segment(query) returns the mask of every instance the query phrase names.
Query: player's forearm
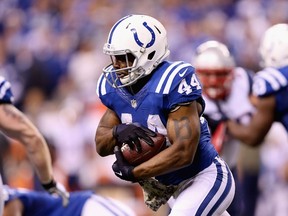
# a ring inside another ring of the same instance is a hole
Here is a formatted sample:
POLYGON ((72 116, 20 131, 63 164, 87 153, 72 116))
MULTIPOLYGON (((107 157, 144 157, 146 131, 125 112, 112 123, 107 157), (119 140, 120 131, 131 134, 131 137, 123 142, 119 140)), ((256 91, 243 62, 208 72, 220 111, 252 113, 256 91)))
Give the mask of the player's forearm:
POLYGON ((195 147, 195 151, 187 148, 187 146, 176 143, 171 146, 158 154, 154 157, 147 161, 134 168, 133 173, 136 179, 143 179, 160 175, 171 172, 191 164, 193 160, 195 152, 196 152, 196 148, 195 147))
POLYGON ((265 137, 265 135, 262 136, 257 132, 250 127, 243 125, 241 125, 234 121, 228 121, 227 124, 229 132, 229 134, 230 134, 237 139, 238 139, 243 143, 250 146, 258 146, 262 142, 265 137), (254 133, 250 132, 253 131, 254 131, 254 133))
POLYGON ((171 172, 189 165, 193 162, 194 158, 196 152, 200 137, 200 129, 199 125, 192 126, 194 128, 192 131, 192 127, 190 124, 191 121, 184 117, 181 121, 171 121, 167 124, 168 134, 169 140, 172 145, 149 160, 138 166, 133 170, 133 173, 136 178, 145 178, 152 177, 160 175, 171 172), (179 123, 183 126, 179 127, 175 127, 175 123, 177 126, 179 123))
POLYGON ((48 182, 52 177, 52 167, 50 153, 47 145, 43 137, 38 130, 28 118, 20 111, 11 104, 5 105, 0 105, 0 127, 3 132, 9 137, 18 141, 25 146, 26 151, 31 162, 35 168, 38 176, 42 182, 48 182))
POLYGON ((117 116, 115 112, 109 109, 107 109, 105 113, 101 119, 98 125, 97 130, 95 136, 96 152, 101 156, 105 156, 113 154, 114 148, 116 144, 116 140, 113 136, 113 127, 116 125, 120 124, 120 121, 117 116))
POLYGON ((113 154, 113 151, 116 144, 116 140, 113 136, 113 128, 109 127, 99 126, 96 133, 95 140, 97 153, 101 156, 105 156, 113 154))
POLYGON ((31 126, 28 126, 17 134, 17 136, 10 136, 13 138, 17 140, 22 144, 25 146, 26 152, 29 159, 34 168, 39 179, 41 183, 46 183, 51 181, 53 177, 53 172, 51 156, 49 151, 48 146, 44 138, 39 132, 36 128, 30 125, 31 126))
POLYGON ((35 169, 37 176, 38 176, 41 183, 46 183, 51 181, 53 177, 53 172, 51 156, 46 142, 42 135, 37 131, 32 132, 32 131, 29 133, 27 133, 21 137, 20 141, 26 146, 26 151, 29 158, 35 169))

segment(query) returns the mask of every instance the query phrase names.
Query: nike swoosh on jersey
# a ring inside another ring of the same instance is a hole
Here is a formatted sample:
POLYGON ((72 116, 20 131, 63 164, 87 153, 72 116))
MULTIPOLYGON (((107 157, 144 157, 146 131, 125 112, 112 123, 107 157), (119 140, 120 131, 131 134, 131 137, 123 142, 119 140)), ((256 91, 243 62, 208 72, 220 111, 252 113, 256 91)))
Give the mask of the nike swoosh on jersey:
POLYGON ((179 76, 182 77, 185 75, 188 69, 187 67, 186 70, 181 73, 179 73, 179 76))

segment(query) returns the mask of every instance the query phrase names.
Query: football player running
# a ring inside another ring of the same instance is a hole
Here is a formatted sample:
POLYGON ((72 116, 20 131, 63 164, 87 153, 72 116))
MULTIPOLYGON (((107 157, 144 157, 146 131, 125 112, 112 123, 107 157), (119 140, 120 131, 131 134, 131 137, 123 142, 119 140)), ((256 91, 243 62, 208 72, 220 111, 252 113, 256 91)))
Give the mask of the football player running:
MULTIPOLYGON (((0 129, 5 135, 18 141, 23 144, 26 149, 27 154, 32 164, 33 164, 40 181, 45 189, 50 193, 55 193, 61 196, 63 203, 63 205, 67 205, 68 203, 69 194, 61 184, 55 182, 53 175, 51 158, 47 144, 44 138, 30 120, 19 110, 12 104, 13 99, 13 95, 11 89, 11 85, 4 77, 0 76, 0 129)), ((0 215, 2 215, 3 207, 3 199, 1 175, 0 178, 0 215)))
MULTIPOLYGON (((205 41, 197 47, 195 57, 192 61, 203 87, 203 95, 206 105, 204 116, 207 120, 212 134, 212 143, 220 154, 230 167, 235 179, 236 187, 236 191, 234 199, 227 211, 233 216, 242 215, 243 211, 243 202, 245 202, 242 197, 238 178, 237 169, 241 141, 230 135, 226 129, 226 119, 232 119, 244 125, 248 123, 255 109, 250 101, 250 98, 252 86, 252 78, 253 74, 241 67, 236 67, 234 59, 226 45, 217 41, 205 41)), ((255 181, 255 188, 257 188, 257 181, 255 181)), ((250 190, 249 197, 252 198, 250 190)))
POLYGON ((288 24, 281 23, 272 26, 266 30, 261 42, 259 51, 262 58, 261 66, 265 68, 257 73, 253 80, 253 94, 255 97, 255 101, 256 111, 249 125, 242 126, 234 121, 228 121, 228 128, 231 134, 246 143, 253 146, 258 145, 263 141, 273 122, 277 121, 281 122, 288 132, 288 50, 288 24))
POLYGON ((112 63, 103 69, 103 73, 99 79, 97 87, 97 93, 103 103, 108 109, 101 119, 97 129, 95 139, 97 152, 102 156, 106 156, 115 153, 116 160, 112 167, 116 175, 121 179, 132 182, 137 182, 143 187, 145 204, 155 211, 163 204, 167 202, 171 210, 169 216, 214 215, 228 215, 226 210, 233 199, 235 190, 234 180, 232 174, 224 160, 220 157, 211 143, 207 122, 202 116, 205 107, 205 103, 202 97, 202 88, 191 64, 182 61, 170 62, 165 60, 169 53, 165 28, 158 20, 146 15, 129 15, 116 22, 109 33, 107 43, 103 46, 104 53, 111 57, 112 63), (146 140, 147 145, 153 145, 150 137, 157 131, 167 137, 167 148, 149 160, 135 167, 127 163, 119 151, 119 145, 126 143, 141 151, 139 147, 139 138, 146 140))

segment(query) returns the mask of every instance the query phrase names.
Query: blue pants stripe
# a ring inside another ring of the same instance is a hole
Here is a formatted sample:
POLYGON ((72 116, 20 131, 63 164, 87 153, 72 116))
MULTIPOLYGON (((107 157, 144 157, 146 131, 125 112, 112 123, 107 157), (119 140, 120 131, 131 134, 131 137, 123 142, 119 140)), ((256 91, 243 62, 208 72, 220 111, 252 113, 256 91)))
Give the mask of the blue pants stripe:
POLYGON ((216 203, 213 207, 209 212, 208 215, 213 215, 213 214, 216 210, 226 197, 230 190, 232 185, 232 181, 231 172, 230 172, 228 167, 227 166, 226 164, 226 168, 228 171, 228 180, 227 184, 223 193, 216 203))
POLYGON ((213 198, 218 191, 221 185, 223 176, 223 172, 221 164, 219 163, 217 159, 213 159, 215 160, 213 161, 216 165, 217 169, 217 176, 215 180, 215 182, 213 186, 204 200, 197 211, 196 216, 201 216, 201 214, 202 214, 209 203, 213 198))

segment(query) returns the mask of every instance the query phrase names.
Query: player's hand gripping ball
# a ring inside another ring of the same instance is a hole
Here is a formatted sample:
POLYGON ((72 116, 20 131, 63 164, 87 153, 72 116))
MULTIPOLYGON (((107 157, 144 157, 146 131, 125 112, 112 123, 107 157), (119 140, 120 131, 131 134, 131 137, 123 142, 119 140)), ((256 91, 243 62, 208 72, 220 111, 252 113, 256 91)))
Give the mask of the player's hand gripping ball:
POLYGON ((155 144, 151 146, 146 143, 143 139, 139 138, 141 147, 142 150, 140 152, 136 151, 136 149, 135 148, 131 149, 128 144, 123 143, 122 148, 121 146, 121 151, 126 161, 130 164, 136 166, 148 160, 153 157, 161 151, 166 148, 166 140, 165 136, 159 133, 156 133, 156 136, 150 136, 154 143, 155 144))

